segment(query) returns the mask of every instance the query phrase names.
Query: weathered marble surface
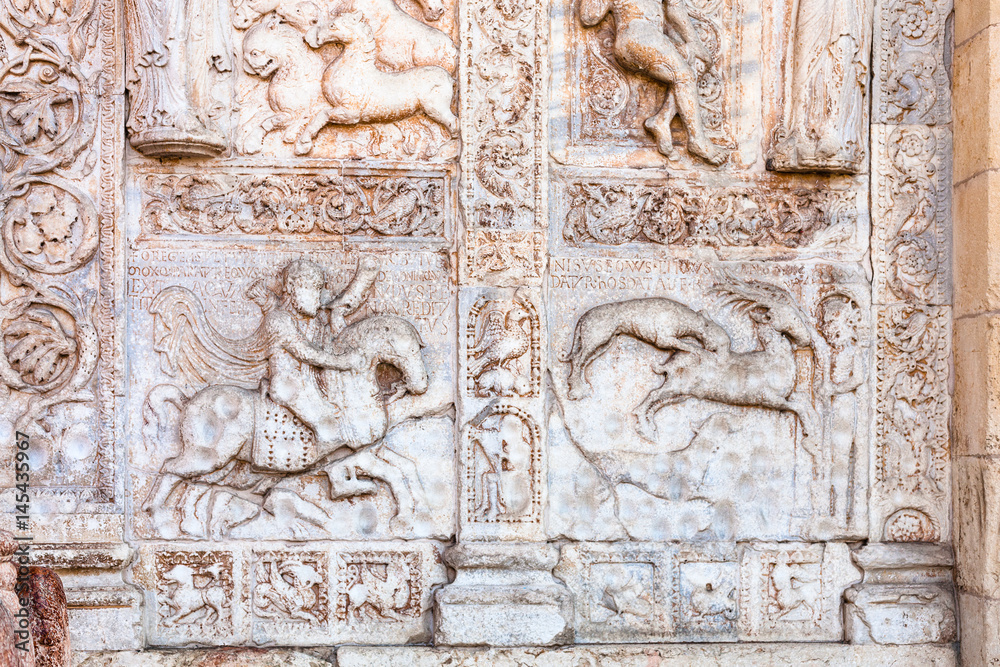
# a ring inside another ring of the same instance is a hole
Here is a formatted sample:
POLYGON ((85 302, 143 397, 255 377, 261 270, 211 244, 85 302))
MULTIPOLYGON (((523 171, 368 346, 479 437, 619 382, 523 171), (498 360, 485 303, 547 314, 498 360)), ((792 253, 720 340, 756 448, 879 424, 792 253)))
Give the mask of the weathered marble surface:
POLYGON ((683 646, 577 647, 551 650, 535 649, 495 649, 489 650, 455 649, 343 647, 338 652, 338 664, 342 667, 358 667, 381 664, 403 667, 431 667, 459 664, 470 666, 507 665, 519 667, 578 667, 582 665, 608 667, 767 667, 794 664, 812 664, 825 666, 874 664, 925 665, 929 667, 948 667, 957 663, 954 648, 929 646, 913 647, 893 647, 855 646, 817 643, 804 645, 770 645, 766 644, 683 646))
MULTIPOLYGON (((865 662, 950 664, 957 628, 951 558, 951 245, 950 4, 942 0, 236 0, 17 0, 0 9, 0 275, 0 438, 9 455, 0 502, 12 529, 30 500, 36 559, 64 575, 71 639, 79 652, 155 648, 379 645, 341 650, 340 662, 567 664, 865 662), (430 643, 465 647, 728 642, 735 646, 436 652, 385 647, 430 643)), ((94 655, 97 664, 243 659, 206 653, 94 655)), ((961 484, 955 497, 977 507, 976 485, 961 484)), ((961 535, 991 535, 981 524, 958 521, 961 535)), ((960 560, 991 553, 989 545, 958 550, 960 560)))

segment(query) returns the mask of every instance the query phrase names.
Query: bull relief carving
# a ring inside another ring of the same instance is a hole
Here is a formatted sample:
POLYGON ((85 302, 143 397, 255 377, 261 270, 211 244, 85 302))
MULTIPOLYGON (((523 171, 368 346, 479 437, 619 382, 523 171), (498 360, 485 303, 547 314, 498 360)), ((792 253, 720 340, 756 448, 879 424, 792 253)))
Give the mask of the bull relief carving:
POLYGON ((867 94, 870 56, 872 9, 869 0, 794 0, 790 7, 791 32, 788 38, 784 63, 783 110, 772 138, 773 146, 767 162, 768 168, 775 171, 812 171, 842 173, 858 173, 863 166, 868 138, 867 94))
POLYGON ((330 513, 338 501, 376 494, 380 483, 388 486, 395 505, 391 524, 406 531, 428 506, 413 461, 381 442, 391 427, 388 405, 406 396, 426 393, 429 381, 421 350, 425 344, 412 324, 397 316, 375 314, 347 321, 361 309, 379 272, 377 262, 362 259, 352 282, 337 296, 325 291, 324 271, 308 259, 287 263, 276 282, 256 280, 246 293, 263 311, 257 331, 239 341, 222 336, 209 321, 200 300, 186 288, 172 287, 161 292, 150 307, 156 318, 155 349, 161 353, 163 368, 175 383, 157 385, 148 394, 143 409, 149 438, 179 453, 162 466, 144 504, 158 533, 167 536, 252 536, 255 530, 276 530, 291 536, 321 535, 337 529, 330 513))
POLYGON ((217 89, 223 76, 232 71, 233 63, 227 29, 228 3, 223 0, 177 2, 170 0, 125 0, 126 40, 130 63, 127 79, 131 110, 127 122, 132 147, 150 157, 213 157, 225 150, 228 144, 218 121, 227 107, 228 91, 217 89))
MULTIPOLYGON (((247 107, 237 133, 239 151, 245 155, 262 152, 266 136, 277 131, 297 156, 312 154, 319 133, 328 124, 347 131, 348 143, 358 143, 362 134, 352 131, 362 125, 370 131, 361 150, 372 156, 395 150, 425 158, 438 155, 442 147, 458 137, 458 119, 453 111, 457 50, 449 34, 409 16, 391 0, 363 0, 319 6, 315 3, 268 0, 246 0, 238 4, 233 23, 241 31, 243 72, 264 84, 265 108, 254 102, 247 107)), ((446 10, 440 0, 429 0, 423 8, 426 21, 439 22, 446 10)), ((238 89, 244 97, 254 96, 261 86, 249 84, 238 89)))

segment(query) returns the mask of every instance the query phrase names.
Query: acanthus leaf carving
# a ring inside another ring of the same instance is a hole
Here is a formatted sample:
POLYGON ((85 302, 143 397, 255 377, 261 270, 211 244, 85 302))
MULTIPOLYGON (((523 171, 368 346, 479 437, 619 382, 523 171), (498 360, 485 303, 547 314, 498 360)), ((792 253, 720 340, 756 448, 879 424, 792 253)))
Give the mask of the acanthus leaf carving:
POLYGON ((841 248, 856 239, 860 221, 856 208, 857 195, 848 188, 831 188, 822 190, 788 189, 767 186, 718 188, 690 187, 651 183, 647 184, 573 181, 566 188, 567 209, 563 233, 565 239, 574 244, 598 243, 605 246, 635 243, 726 248, 841 248))
POLYGON ((948 534, 950 487, 949 396, 940 390, 948 377, 951 344, 950 309, 946 307, 897 305, 881 308, 878 317, 879 331, 874 488, 871 501, 874 529, 882 532, 888 541, 905 541, 948 534))
POLYGON ((143 191, 143 229, 150 234, 192 233, 204 235, 237 234, 260 236, 276 234, 294 236, 329 235, 405 236, 439 238, 444 236, 450 177, 446 174, 430 174, 420 177, 355 174, 334 176, 297 174, 231 173, 212 174, 150 174, 146 176, 143 191))
POLYGON ((875 283, 877 298, 883 303, 941 304, 947 300, 949 279, 947 255, 949 240, 945 227, 950 201, 947 191, 950 183, 949 170, 944 156, 950 154, 950 135, 947 130, 915 125, 892 126, 877 129, 880 140, 875 157, 879 181, 874 202, 876 222, 873 237, 873 257, 878 268, 875 283))
POLYGON ((541 159, 542 111, 541 49, 544 42, 540 37, 541 5, 533 0, 498 1, 480 0, 468 3, 463 9, 463 26, 471 53, 475 53, 475 65, 462 91, 463 175, 463 206, 472 220, 474 211, 482 218, 477 224, 486 227, 502 226, 517 229, 539 226, 541 189, 538 177, 541 159))

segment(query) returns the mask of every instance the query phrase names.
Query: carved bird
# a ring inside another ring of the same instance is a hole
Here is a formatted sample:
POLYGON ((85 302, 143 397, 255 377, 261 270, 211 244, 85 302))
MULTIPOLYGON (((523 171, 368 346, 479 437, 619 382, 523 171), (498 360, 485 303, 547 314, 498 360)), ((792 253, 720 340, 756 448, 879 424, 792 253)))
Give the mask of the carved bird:
MULTIPOLYGON (((495 367, 508 367, 512 362, 516 363, 518 359, 528 351, 530 344, 530 338, 521 323, 531 318, 529 314, 521 305, 516 305, 507 312, 506 318, 501 311, 493 310, 487 314, 474 347, 470 351, 469 369, 473 377, 477 377, 490 368, 495 367)), ((520 374, 519 367, 515 374, 520 374)))

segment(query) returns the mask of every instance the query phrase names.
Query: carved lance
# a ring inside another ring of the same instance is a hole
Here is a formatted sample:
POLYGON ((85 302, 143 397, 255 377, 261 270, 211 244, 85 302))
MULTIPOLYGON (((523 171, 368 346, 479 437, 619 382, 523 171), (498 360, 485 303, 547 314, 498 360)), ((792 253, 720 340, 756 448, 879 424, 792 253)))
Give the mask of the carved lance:
POLYGON ((372 257, 364 257, 359 260, 358 267, 353 278, 345 290, 325 305, 332 311, 340 309, 344 316, 352 314, 363 304, 367 294, 373 285, 379 274, 379 261, 372 257))

